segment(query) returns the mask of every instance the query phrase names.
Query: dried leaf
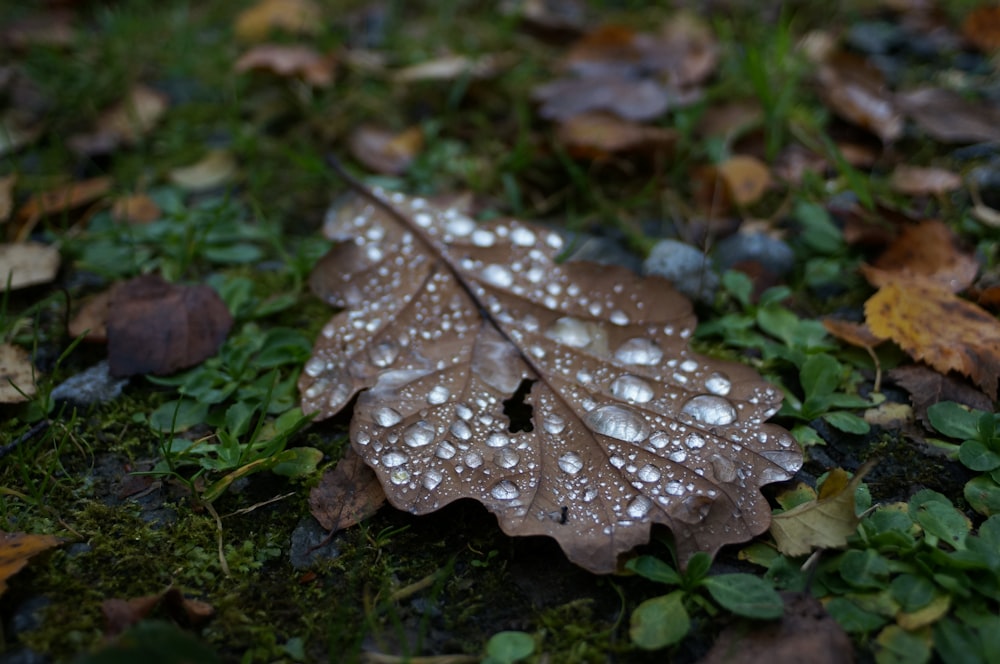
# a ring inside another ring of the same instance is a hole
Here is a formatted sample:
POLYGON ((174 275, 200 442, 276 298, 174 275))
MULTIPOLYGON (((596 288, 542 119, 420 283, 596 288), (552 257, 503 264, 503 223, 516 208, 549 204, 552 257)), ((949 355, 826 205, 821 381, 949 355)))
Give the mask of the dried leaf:
POLYGON ((880 287, 892 281, 901 281, 909 283, 925 283, 942 287, 952 292, 960 292, 972 284, 979 270, 979 264, 971 253, 961 252, 956 246, 957 239, 948 226, 937 220, 927 220, 905 227, 890 245, 879 257, 872 266, 862 266, 862 272, 873 286, 880 287))
POLYGON ((484 503, 508 534, 553 536, 572 561, 595 572, 613 572, 619 554, 647 540, 652 522, 670 526, 682 560, 699 550, 714 553, 722 544, 747 540, 767 528, 770 512, 758 486, 791 477, 801 464, 801 452, 786 430, 763 422, 777 411, 782 395, 749 367, 696 355, 686 347, 695 323, 690 303, 661 278, 638 276, 622 267, 555 261, 564 241, 554 232, 517 221, 476 222, 456 210, 435 208, 423 199, 378 193, 385 206, 362 202, 343 208, 324 230, 337 243, 316 268, 310 283, 323 300, 344 309, 325 325, 300 379, 303 410, 324 419, 343 409, 360 389, 351 426, 352 446, 375 471, 392 505, 416 514, 428 513, 465 496, 484 503))
POLYGON ((369 125, 361 125, 352 131, 348 139, 348 146, 353 156, 361 163, 375 172, 391 175, 404 174, 423 147, 423 133, 419 127, 412 127, 399 133, 394 133, 369 125))
POLYGON ((115 221, 141 224, 148 223, 162 218, 162 211, 157 203, 147 194, 138 193, 116 198, 112 204, 111 211, 111 216, 115 221))
POLYGON ((507 7, 505 13, 511 13, 519 17, 528 29, 545 36, 559 37, 576 36, 581 32, 585 26, 586 4, 581 0, 525 0, 512 7, 507 7))
POLYGON ((29 355, 23 348, 11 344, 3 343, 0 347, 0 403, 19 403, 25 401, 36 393, 35 378, 36 374, 29 355))
POLYGON ((170 181, 178 186, 188 190, 197 192, 210 190, 220 186, 232 180, 236 176, 238 167, 235 158, 228 150, 220 149, 213 149, 208 152, 204 158, 193 164, 172 170, 169 174, 170 181))
POLYGON ((869 328, 863 324, 859 324, 848 321, 827 318, 822 321, 824 328, 833 336, 852 345, 864 348, 872 348, 880 344, 884 339, 880 338, 873 334, 869 328))
POLYGON ((124 100, 102 113, 93 132, 70 137, 69 143, 73 150, 81 154, 92 155, 110 153, 122 145, 131 145, 136 143, 154 128, 168 108, 169 100, 165 94, 141 84, 132 88, 124 100))
POLYGON ((57 275, 60 263, 60 254, 57 247, 34 242, 9 243, 0 244, 0 293, 6 291, 9 283, 11 291, 27 287, 51 282, 57 275))
POLYGON ((962 23, 961 30, 964 37, 983 53, 992 53, 1000 48, 1000 7, 983 5, 974 9, 968 13, 962 23))
POLYGON ((22 533, 7 533, 0 530, 0 596, 7 590, 7 580, 23 568, 31 557, 58 545, 63 541, 59 538, 51 535, 41 535, 22 533))
POLYGON ((17 220, 20 226, 17 234, 19 239, 25 239, 40 219, 49 215, 65 212, 98 200, 106 195, 114 184, 111 177, 98 177, 72 183, 53 190, 34 195, 22 205, 17 214, 17 220))
POLYGON ((903 120, 880 73, 865 60, 852 54, 841 53, 830 57, 821 65, 818 73, 821 95, 833 111, 845 119, 872 132, 885 143, 893 142, 903 134, 903 120))
POLYGON ((310 511, 324 529, 334 532, 350 527, 374 514, 386 501, 386 496, 374 472, 364 462, 361 456, 349 448, 337 466, 326 469, 319 485, 312 489, 309 496, 310 511))
POLYGON ((156 275, 144 275, 119 285, 112 291, 107 328, 109 365, 111 375, 118 377, 149 373, 162 375, 195 365, 215 354, 232 325, 232 318, 225 304, 212 288, 203 285, 181 286, 168 283, 156 275))
POLYGON ((755 623, 753 629, 747 629, 745 624, 734 624, 725 629, 699 664, 756 664, 763 661, 772 664, 853 664, 853 649, 850 637, 818 600, 806 593, 786 591, 781 593, 786 610, 780 621, 755 623))
POLYGON ((816 548, 838 548, 846 545, 847 538, 854 533, 859 520, 855 513, 855 490, 863 478, 873 466, 873 462, 867 462, 848 480, 847 472, 838 468, 831 471, 821 488, 818 498, 799 505, 792 509, 773 516, 770 531, 780 552, 789 556, 806 555, 816 548))
POLYGON ((409 83, 421 81, 451 81, 463 76, 468 76, 478 79, 484 79, 494 77, 509 64, 510 58, 503 55, 484 55, 476 58, 460 55, 449 55, 413 65, 397 71, 392 76, 393 81, 400 83, 409 83))
POLYGON ((234 70, 239 73, 254 70, 266 70, 283 77, 299 76, 307 83, 316 87, 329 87, 334 81, 335 60, 331 57, 324 55, 305 45, 261 44, 250 49, 239 58, 234 65, 234 70))
POLYGON ((580 78, 563 78, 536 87, 532 94, 535 100, 541 102, 540 115, 544 118, 554 120, 565 120, 579 114, 604 111, 611 112, 626 120, 635 121, 645 121, 659 117, 670 107, 672 99, 671 92, 657 80, 624 78, 617 74, 580 78))
POLYGON ((944 374, 953 370, 969 377, 995 400, 997 395, 997 382, 1000 377, 1000 322, 981 308, 956 296, 944 288, 926 283, 908 283, 901 281, 890 281, 865 303, 866 323, 875 335, 891 339, 914 358, 928 364, 944 374))
POLYGON ((905 165, 898 165, 890 177, 889 185, 892 189, 902 194, 916 196, 932 194, 939 195, 959 189, 963 183, 960 176, 954 172, 939 168, 928 168, 905 165))
POLYGON ((115 286, 84 300, 82 305, 68 324, 68 332, 71 337, 75 338, 85 334, 85 341, 99 343, 107 342, 107 323, 112 293, 115 286))
POLYGON ((12 212, 14 203, 13 193, 17 178, 17 174, 11 174, 6 176, 0 177, 0 224, 6 222, 12 212))
POLYGON ((318 5, 311 0, 262 0, 253 6, 241 12, 235 21, 235 32, 238 38, 247 41, 258 41, 268 37, 272 31, 278 29, 297 34, 315 34, 319 29, 322 21, 318 5))
POLYGON ((671 148, 676 142, 678 134, 674 130, 642 125, 607 114, 599 113, 585 113, 570 118, 561 124, 557 131, 557 139, 567 147, 571 155, 581 158, 603 158, 613 153, 666 150, 671 148))
POLYGON ((1000 141, 1000 109, 995 104, 982 100, 973 102, 953 91, 937 88, 925 87, 897 94, 898 103, 904 112, 908 115, 933 139, 947 143, 966 143, 1000 141))
POLYGON ((915 416, 926 425, 930 425, 926 410, 931 406, 942 401, 953 401, 983 411, 992 411, 994 402, 984 393, 972 387, 966 382, 947 375, 943 375, 924 366, 912 365, 891 369, 888 374, 890 379, 909 393, 915 416))
POLYGON ((201 626, 214 615, 214 608, 206 602, 185 597, 177 588, 172 587, 160 593, 125 600, 117 598, 105 600, 101 603, 101 611, 105 619, 105 636, 116 636, 149 616, 157 607, 161 607, 166 614, 176 622, 193 627, 201 626))
POLYGON ((740 206, 750 205, 758 201, 772 184, 770 172, 767 166, 757 158, 747 155, 735 155, 715 166, 715 171, 725 184, 727 192, 731 201, 740 206))

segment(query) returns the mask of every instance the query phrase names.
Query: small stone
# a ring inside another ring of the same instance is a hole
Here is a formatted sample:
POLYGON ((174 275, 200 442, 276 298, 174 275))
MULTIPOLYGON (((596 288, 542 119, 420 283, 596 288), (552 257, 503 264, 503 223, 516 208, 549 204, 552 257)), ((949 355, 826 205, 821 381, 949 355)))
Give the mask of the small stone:
POLYGON ((697 248, 676 240, 666 239, 660 241, 653 247, 643 265, 643 274, 661 276, 671 281, 676 289, 690 298, 707 302, 711 302, 720 283, 719 276, 715 273, 707 256, 697 248))

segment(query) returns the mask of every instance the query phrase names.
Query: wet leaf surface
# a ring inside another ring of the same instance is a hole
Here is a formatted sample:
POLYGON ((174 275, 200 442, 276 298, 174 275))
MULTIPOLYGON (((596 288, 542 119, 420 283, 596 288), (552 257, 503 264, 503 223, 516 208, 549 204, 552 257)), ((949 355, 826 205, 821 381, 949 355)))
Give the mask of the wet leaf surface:
POLYGON ((698 550, 714 553, 722 544, 746 540, 767 528, 769 510, 757 487, 792 476, 801 463, 801 452, 785 430, 763 422, 776 411, 782 397, 750 368, 693 354, 686 346, 694 323, 689 302, 657 277, 642 278, 620 267, 554 262, 565 241, 554 232, 514 220, 479 223, 454 209, 437 209, 423 199, 379 192, 380 205, 364 199, 342 209, 324 230, 337 244, 318 265, 311 282, 315 293, 334 306, 345 307, 323 329, 300 381, 303 410, 323 418, 338 413, 361 389, 350 428, 353 447, 375 471, 392 505, 422 515, 465 496, 483 502, 509 534, 554 536, 572 561, 597 573, 614 571, 618 555, 647 540, 651 523, 664 523, 672 529, 682 560, 698 550), (506 410, 520 392, 532 415, 518 422, 506 410))

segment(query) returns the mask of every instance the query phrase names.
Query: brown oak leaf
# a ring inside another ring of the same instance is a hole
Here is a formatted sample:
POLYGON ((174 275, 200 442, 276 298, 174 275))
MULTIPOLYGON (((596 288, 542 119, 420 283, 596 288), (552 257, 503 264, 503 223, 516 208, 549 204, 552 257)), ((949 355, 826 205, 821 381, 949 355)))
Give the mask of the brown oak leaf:
POLYGON ((341 310, 323 327, 299 383, 304 411, 325 419, 343 409, 360 390, 349 431, 353 448, 373 468, 393 506, 418 514, 432 512, 459 498, 474 498, 495 514, 507 534, 553 536, 573 562, 599 574, 615 571, 619 554, 647 541, 653 522, 671 528, 682 561, 697 551, 715 552, 726 543, 745 541, 767 529, 771 512, 758 487, 792 477, 802 463, 801 451, 786 430, 764 421, 778 411, 782 395, 749 367, 696 355, 687 346, 695 324, 690 302, 659 277, 640 277, 623 267, 557 261, 565 243, 558 233, 513 219, 480 223, 454 209, 435 208, 425 199, 380 191, 344 207, 326 222, 325 234, 337 242, 316 268, 310 284, 321 297, 341 310))

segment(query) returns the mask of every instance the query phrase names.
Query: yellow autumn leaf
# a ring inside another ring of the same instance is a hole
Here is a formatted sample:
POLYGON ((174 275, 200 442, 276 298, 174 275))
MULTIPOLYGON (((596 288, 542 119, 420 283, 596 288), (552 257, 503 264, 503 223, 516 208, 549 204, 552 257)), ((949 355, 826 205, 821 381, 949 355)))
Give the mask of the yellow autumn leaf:
POLYGON ((926 363, 941 373, 955 371, 969 377, 993 399, 997 398, 997 384, 1000 377, 1000 322, 986 311, 974 304, 958 297, 943 287, 924 282, 911 283, 900 280, 894 280, 887 283, 865 303, 866 324, 876 336, 892 340, 914 358, 926 363))
POLYGON ((20 533, 6 533, 0 530, 0 596, 6 591, 7 587, 6 581, 23 568, 31 557, 57 545, 63 540, 55 536, 20 533))
POLYGON ((855 489, 873 465, 870 461, 860 468, 853 478, 848 479, 847 473, 839 468, 831 471, 819 494, 818 499, 804 503, 790 510, 773 516, 770 531, 780 552, 789 556, 798 556, 807 554, 816 548, 835 548, 844 546, 848 536, 854 533, 859 520, 855 513, 855 489))

